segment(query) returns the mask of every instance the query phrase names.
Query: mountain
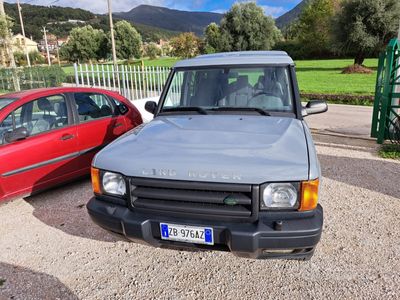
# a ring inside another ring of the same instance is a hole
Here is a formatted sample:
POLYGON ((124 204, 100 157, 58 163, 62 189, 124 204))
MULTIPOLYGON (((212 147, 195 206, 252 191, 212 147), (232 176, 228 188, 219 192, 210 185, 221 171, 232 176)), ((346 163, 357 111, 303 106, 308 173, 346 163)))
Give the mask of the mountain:
MULTIPOLYGON (((43 34, 41 31, 43 26, 47 25, 47 29, 50 33, 55 35, 59 38, 63 38, 67 37, 72 29, 79 26, 90 25, 97 29, 101 29, 107 33, 109 30, 109 21, 107 16, 103 15, 97 15, 91 12, 81 9, 53 6, 49 7, 29 4, 22 4, 22 11, 24 19, 26 35, 37 41, 42 39, 43 34), (86 23, 78 23, 68 22, 68 20, 84 20, 86 23)), ((147 42, 152 41, 157 42, 161 39, 168 39, 179 34, 179 32, 171 31, 147 25, 131 22, 138 32, 142 35, 142 39, 147 42)), ((7 15, 12 19, 13 23, 12 29, 13 33, 20 33, 21 31, 17 7, 16 4, 12 4, 5 2, 4 4, 7 15)), ((121 19, 116 17, 114 23, 121 19)))
POLYGON ((186 32, 189 31, 196 33, 198 35, 203 35, 203 32, 206 26, 212 22, 219 23, 223 16, 222 14, 206 12, 196 12, 182 11, 147 5, 141 5, 134 8, 131 11, 114 14, 119 18, 141 24, 148 25, 172 31, 186 32))
POLYGON ((307 5, 310 0, 303 0, 303 1, 298 4, 298 5, 275 20, 276 26, 280 29, 282 29, 294 21, 298 18, 302 11, 307 5))

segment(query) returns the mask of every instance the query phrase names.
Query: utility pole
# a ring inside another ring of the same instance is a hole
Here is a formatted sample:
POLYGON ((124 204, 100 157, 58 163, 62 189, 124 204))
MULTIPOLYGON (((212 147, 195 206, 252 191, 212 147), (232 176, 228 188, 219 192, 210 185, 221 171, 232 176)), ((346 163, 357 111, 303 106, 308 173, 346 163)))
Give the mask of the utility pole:
POLYGON ((59 45, 58 36, 56 39, 56 47, 57 57, 58 65, 61 66, 60 58, 59 49, 59 45))
POLYGON ((17 6, 19 14, 21 29, 24 40, 24 48, 28 65, 30 68, 31 66, 31 64, 28 49, 27 45, 27 41, 25 33, 24 24, 22 14, 22 8, 20 5, 20 0, 17 0, 17 6))
POLYGON ((111 1, 113 0, 107 0, 108 2, 109 20, 110 24, 111 40, 112 46, 112 50, 113 62, 114 66, 117 66, 117 59, 116 50, 114 33, 114 29, 112 13, 112 5, 111 1))
POLYGON ((49 49, 47 37, 47 33, 46 28, 47 27, 43 26, 43 30, 42 32, 44 33, 45 45, 47 54, 48 64, 50 67, 51 65, 51 61, 49 49))
MULTIPOLYGON (((10 39, 11 34, 10 33, 8 26, 6 25, 5 31, 4 42, 5 51, 7 54, 9 58, 10 63, 10 67, 12 68, 13 79, 15 92, 16 91, 20 91, 20 87, 19 80, 16 70, 16 65, 13 51, 10 39)), ((7 21, 7 17, 5 13, 4 5, 4 1, 0 0, 0 17, 4 18, 5 21, 7 21)), ((7 24, 7 22, 4 23, 7 24)))

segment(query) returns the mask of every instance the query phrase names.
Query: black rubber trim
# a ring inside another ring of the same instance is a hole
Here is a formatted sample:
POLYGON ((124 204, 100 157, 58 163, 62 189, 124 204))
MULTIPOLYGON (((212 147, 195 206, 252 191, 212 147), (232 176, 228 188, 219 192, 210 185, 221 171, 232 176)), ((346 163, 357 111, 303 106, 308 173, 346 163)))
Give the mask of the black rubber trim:
POLYGON ((70 154, 62 156, 52 159, 38 163, 34 164, 21 168, 10 171, 2 174, 3 177, 7 177, 10 176, 29 171, 33 169, 39 168, 48 165, 56 163, 67 159, 74 158, 79 156, 79 152, 75 152, 70 154))
POLYGON ((44 166, 49 165, 65 160, 72 158, 75 158, 80 156, 94 151, 98 151, 107 145, 103 143, 103 145, 90 148, 77 152, 58 157, 38 163, 34 164, 21 168, 17 169, 4 173, 0 176, 5 177, 6 177, 26 172, 34 169, 43 167, 44 166))

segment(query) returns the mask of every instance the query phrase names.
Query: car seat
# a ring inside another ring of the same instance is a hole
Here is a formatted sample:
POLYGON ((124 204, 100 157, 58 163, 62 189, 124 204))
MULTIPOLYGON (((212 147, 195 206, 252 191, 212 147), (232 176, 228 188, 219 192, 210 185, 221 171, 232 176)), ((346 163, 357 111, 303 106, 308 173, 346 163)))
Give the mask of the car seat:
POLYGON ((57 127, 62 127, 68 124, 68 119, 66 103, 64 102, 58 102, 54 104, 54 110, 57 116, 57 119, 55 125, 57 127))
POLYGON ((238 107, 247 107, 248 101, 252 98, 253 92, 253 87, 249 83, 248 77, 249 76, 246 75, 237 77, 237 81, 228 86, 227 92, 227 96, 220 101, 219 102, 219 106, 238 107))
POLYGON ((40 119, 37 120, 33 126, 31 132, 29 133, 34 134, 47 131, 51 129, 54 125, 56 119, 54 115, 51 115, 51 112, 54 112, 54 109, 50 101, 46 98, 42 98, 37 101, 38 108, 43 112, 43 114, 40 119))
POLYGON ((93 100, 89 96, 89 95, 82 93, 76 93, 75 96, 75 100, 77 107, 78 112, 80 121, 83 121, 98 118, 102 116, 101 114, 101 110, 93 100))

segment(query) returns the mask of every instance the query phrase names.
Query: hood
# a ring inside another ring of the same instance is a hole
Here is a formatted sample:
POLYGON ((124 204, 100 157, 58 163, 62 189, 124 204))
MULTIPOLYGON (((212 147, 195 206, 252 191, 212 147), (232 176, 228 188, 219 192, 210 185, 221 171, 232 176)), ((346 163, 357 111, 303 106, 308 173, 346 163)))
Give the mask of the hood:
POLYGON ((149 123, 141 126, 129 132, 99 152, 94 161, 94 166, 101 169, 117 172, 130 176, 180 180, 258 184, 274 181, 290 181, 307 180, 309 171, 308 149, 303 126, 300 120, 284 117, 218 115, 159 116, 149 123))

